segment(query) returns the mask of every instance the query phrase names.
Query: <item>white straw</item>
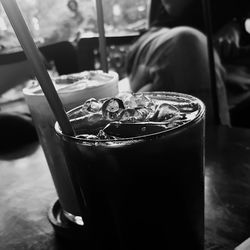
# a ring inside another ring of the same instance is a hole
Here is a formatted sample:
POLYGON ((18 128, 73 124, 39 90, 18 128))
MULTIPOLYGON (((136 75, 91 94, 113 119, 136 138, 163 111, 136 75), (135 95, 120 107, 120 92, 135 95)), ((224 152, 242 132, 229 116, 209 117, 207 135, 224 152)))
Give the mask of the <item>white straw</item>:
MULTIPOLYGON (((15 0, 0 0, 8 17, 15 32, 20 43, 23 48, 26 55, 28 59, 32 65, 38 81, 42 89, 59 124, 61 128, 63 133, 69 135, 74 135, 74 131, 72 127, 59 97, 57 93, 50 77, 40 56, 39 51, 34 42, 17 4, 15 0)), ((71 177, 72 183, 76 193, 80 208, 82 217, 85 221, 84 222, 88 221, 87 214, 87 210, 83 193, 85 188, 83 184, 79 180, 78 170, 73 167, 68 166, 68 170, 71 177)), ((79 153, 77 147, 72 147, 71 152, 75 156, 73 157, 78 157, 79 153)))

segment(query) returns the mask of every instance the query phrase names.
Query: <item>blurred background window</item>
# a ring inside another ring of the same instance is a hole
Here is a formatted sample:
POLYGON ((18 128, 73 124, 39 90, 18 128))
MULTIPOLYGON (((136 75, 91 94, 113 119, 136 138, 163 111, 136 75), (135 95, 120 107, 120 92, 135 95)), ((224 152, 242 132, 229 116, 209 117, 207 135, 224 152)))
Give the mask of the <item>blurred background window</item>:
MULTIPOLYGON (((97 24, 96 17, 95 0, 42 0, 17 0, 34 39, 38 43, 48 43, 66 40, 74 41, 82 37, 97 35, 97 24)), ((147 26, 147 17, 150 0, 102 0, 106 35, 110 34, 117 35, 129 33, 145 29, 147 26)), ((1 48, 8 48, 15 47, 19 45, 8 19, 1 5, 0 6, 0 44, 1 48)))

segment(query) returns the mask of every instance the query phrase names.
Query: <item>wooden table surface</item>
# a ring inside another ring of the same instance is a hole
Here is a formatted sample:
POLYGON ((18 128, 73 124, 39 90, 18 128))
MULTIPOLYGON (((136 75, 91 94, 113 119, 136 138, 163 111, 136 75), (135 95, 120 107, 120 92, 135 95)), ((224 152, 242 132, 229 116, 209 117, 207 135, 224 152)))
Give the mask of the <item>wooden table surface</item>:
MULTIPOLYGON (((48 211, 51 205, 57 198, 51 177, 41 148, 37 143, 33 143, 15 154, 7 157, 0 157, 0 250, 52 250, 75 249, 90 249, 85 247, 77 246, 77 244, 59 239, 55 236, 53 228, 49 222, 47 217, 48 211)), ((207 131, 206 142, 205 192, 205 249, 208 250, 222 249, 229 250, 234 248, 250 236, 250 130, 235 128, 217 127, 207 131)))
POLYGON ((246 240, 250 235, 250 129, 231 128, 231 129, 222 127, 213 130, 207 133, 205 180, 205 249, 222 249, 228 250, 233 249, 242 242, 246 240))

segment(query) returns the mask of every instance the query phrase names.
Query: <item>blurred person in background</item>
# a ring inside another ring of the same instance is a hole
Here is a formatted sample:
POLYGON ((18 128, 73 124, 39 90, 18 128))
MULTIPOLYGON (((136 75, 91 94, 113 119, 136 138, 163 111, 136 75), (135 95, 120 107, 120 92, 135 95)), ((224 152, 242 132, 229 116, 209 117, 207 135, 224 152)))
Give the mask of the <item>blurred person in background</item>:
MULTIPOLYGON (((202 0, 152 0, 151 4, 150 21, 149 19, 150 27, 131 47, 127 59, 127 73, 129 77, 132 91, 172 91, 181 92, 193 95, 203 100, 206 105, 208 122, 214 122, 211 92, 209 66, 209 61, 207 45, 206 30, 203 13, 202 0)), ((215 50, 214 54, 216 81, 216 87, 219 101, 218 106, 220 123, 226 125, 231 125, 230 110, 225 82, 227 75, 227 70, 223 63, 239 55, 241 43, 241 38, 246 36, 244 29, 245 12, 249 9, 249 2, 241 0, 219 0, 221 1, 212 0, 211 6, 213 38, 215 50)))

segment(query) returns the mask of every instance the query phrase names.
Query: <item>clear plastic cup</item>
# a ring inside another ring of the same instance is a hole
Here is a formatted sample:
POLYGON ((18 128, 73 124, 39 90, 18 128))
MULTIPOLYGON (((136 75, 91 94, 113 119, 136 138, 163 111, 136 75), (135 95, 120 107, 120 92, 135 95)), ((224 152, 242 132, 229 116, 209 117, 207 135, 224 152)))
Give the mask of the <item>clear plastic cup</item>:
MULTIPOLYGON (((76 118, 72 119, 72 125, 76 130, 77 136, 69 136, 62 133, 58 124, 55 124, 55 130, 61 142, 68 166, 76 172, 81 184, 86 203, 87 217, 85 226, 92 236, 93 243, 111 249, 194 249, 203 249, 204 237, 204 161, 205 119, 205 106, 200 100, 192 96, 179 93, 161 92, 142 93, 151 99, 164 101, 181 110, 189 112, 189 108, 194 107, 196 111, 190 114, 188 122, 167 126, 164 130, 160 125, 158 130, 152 127, 143 127, 125 124, 124 131, 134 135, 128 137, 124 136, 114 139, 100 139, 78 136, 89 132, 86 123, 81 126, 81 119, 76 118), (145 132, 145 128, 147 132, 141 136, 140 131, 145 132), (136 134, 138 127, 140 132, 136 134)), ((77 107, 67 113, 72 118, 83 107, 77 107)))
MULTIPOLYGON (((24 95, 32 116, 32 118, 38 134, 40 143, 44 152, 48 165, 58 196, 60 204, 67 218, 76 223, 81 225, 83 224, 82 219, 73 215, 79 215, 79 208, 76 197, 67 168, 64 155, 62 151, 54 131, 55 118, 43 93, 39 85, 35 84, 23 89, 24 95)), ((77 74, 60 76, 53 79, 56 88, 60 98, 66 110, 81 104, 90 97, 103 98, 111 95, 116 95, 118 92, 118 74, 114 72, 104 73, 101 71, 85 71, 77 74)))

